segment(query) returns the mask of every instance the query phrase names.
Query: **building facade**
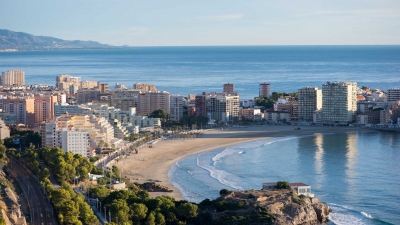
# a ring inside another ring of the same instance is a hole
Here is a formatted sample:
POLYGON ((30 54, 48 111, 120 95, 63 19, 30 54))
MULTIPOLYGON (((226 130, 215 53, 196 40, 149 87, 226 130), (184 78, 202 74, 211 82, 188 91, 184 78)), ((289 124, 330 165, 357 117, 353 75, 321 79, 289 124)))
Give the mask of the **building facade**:
POLYGON ((357 83, 353 82, 328 82, 322 86, 322 124, 332 124, 345 125, 354 121, 357 109, 357 83))
POLYGON ((391 88, 389 89, 388 90, 388 95, 387 93, 388 101, 389 102, 395 102, 400 101, 400 88, 391 88))
POLYGON ((25 85, 25 72, 21 70, 9 70, 11 71, 3 72, 2 73, 2 77, 1 81, 3 86, 21 85, 25 85))
POLYGON ((184 97, 180 95, 171 95, 170 98, 170 114, 169 119, 171 120, 178 121, 182 118, 183 114, 183 101, 184 97))
POLYGON ((271 88, 270 84, 268 84, 265 82, 259 85, 259 97, 265 98, 269 98, 271 95, 271 88))
POLYGON ((305 87, 298 90, 298 113, 299 121, 305 121, 309 122, 313 121, 313 114, 315 110, 320 110, 322 107, 322 90, 317 88, 318 87, 305 87))

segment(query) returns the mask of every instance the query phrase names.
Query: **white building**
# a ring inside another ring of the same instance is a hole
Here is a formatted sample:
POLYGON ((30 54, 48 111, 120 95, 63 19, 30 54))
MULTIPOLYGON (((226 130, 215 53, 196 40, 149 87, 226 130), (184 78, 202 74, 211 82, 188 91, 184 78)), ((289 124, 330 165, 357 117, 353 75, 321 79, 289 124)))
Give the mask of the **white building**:
POLYGON ((357 109, 357 83, 353 82, 328 82, 322 86, 322 122, 325 124, 335 124, 348 125, 346 124, 351 123, 355 120, 355 116, 357 109))
POLYGON ((205 96, 205 103, 206 113, 210 120, 211 121, 216 120, 214 121, 219 121, 224 122, 233 121, 234 119, 239 117, 239 111, 240 99, 238 93, 232 94, 217 93, 213 92, 205 96))
POLYGON ((68 103, 64 103, 58 104, 60 103, 55 103, 54 106, 54 117, 57 117, 62 115, 60 114, 67 113, 73 115, 79 115, 84 113, 86 111, 91 109, 87 108, 86 108, 82 105, 69 105, 68 103))
POLYGON ((70 130, 67 128, 63 128, 61 133, 62 139, 62 149, 66 152, 71 152, 75 154, 78 154, 89 157, 90 155, 89 133, 86 131, 82 131, 70 130))
POLYGON ((171 120, 178 121, 182 118, 183 114, 183 107, 184 103, 183 101, 184 97, 180 95, 170 95, 170 112, 169 119, 171 120))

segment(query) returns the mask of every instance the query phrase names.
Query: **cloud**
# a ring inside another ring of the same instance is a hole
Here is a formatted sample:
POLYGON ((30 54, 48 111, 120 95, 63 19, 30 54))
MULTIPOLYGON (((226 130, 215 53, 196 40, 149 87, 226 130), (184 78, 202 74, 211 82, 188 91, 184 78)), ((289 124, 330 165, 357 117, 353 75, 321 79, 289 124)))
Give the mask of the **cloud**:
POLYGON ((210 16, 200 17, 200 19, 213 21, 224 20, 232 20, 241 19, 244 15, 240 13, 238 14, 230 14, 220 15, 216 15, 210 16))
POLYGON ((367 9, 363 10, 352 10, 332 11, 328 11, 330 10, 324 11, 318 11, 308 14, 302 16, 311 16, 328 15, 326 16, 333 15, 331 16, 340 15, 351 15, 356 16, 354 15, 360 16, 365 15, 363 16, 383 17, 399 17, 400 15, 400 11, 398 10, 384 9, 367 9))
POLYGON ((128 30, 130 35, 134 36, 138 36, 148 34, 146 33, 150 30, 149 29, 148 27, 129 27, 128 30))

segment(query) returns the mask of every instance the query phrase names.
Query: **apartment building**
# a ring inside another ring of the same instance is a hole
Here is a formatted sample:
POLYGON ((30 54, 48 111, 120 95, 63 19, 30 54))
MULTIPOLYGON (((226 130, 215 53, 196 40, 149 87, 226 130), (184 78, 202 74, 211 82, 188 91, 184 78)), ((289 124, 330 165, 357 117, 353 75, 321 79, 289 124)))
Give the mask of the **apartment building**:
POLYGON ((212 122, 214 120, 224 122, 232 121, 236 118, 237 120, 239 116, 239 101, 240 103, 239 95, 237 94, 232 95, 228 94, 218 93, 213 93, 206 95, 206 114, 212 122))
POLYGON ((90 108, 88 108, 83 105, 69 105, 68 103, 64 103, 58 104, 60 103, 55 103, 54 106, 54 117, 58 117, 65 113, 72 115, 88 114, 90 110, 90 108))
POLYGON ((70 86, 73 85, 77 86, 79 88, 81 84, 81 77, 74 77, 68 74, 62 74, 64 75, 57 76, 56 79, 56 86, 59 90, 68 91, 69 91, 70 86))
POLYGON ((259 84, 259 97, 265 98, 269 98, 271 95, 271 88, 270 84, 269 84, 265 82, 261 83, 263 84, 259 84))
POLYGON ((78 104, 82 104, 95 101, 100 101, 101 97, 101 92, 97 88, 95 89, 79 89, 79 91, 77 93, 77 102, 78 104))
POLYGON ((35 122, 34 100, 33 98, 25 99, 20 99, 14 98, 16 99, 2 99, 3 105, 3 112, 9 113, 15 115, 16 123, 19 124, 24 124, 29 126, 33 126, 35 122))
POLYGON ((261 114, 261 109, 248 108, 240 110, 240 114, 242 118, 243 116, 246 120, 255 121, 261 121, 264 117, 262 113, 261 114))
POLYGON ((287 111, 265 111, 264 113, 264 117, 267 122, 278 123, 282 123, 289 122, 291 118, 291 114, 287 111))
POLYGON ((351 123, 355 120, 355 114, 357 110, 357 83, 353 82, 328 82, 322 85, 322 123, 327 124, 332 124, 345 125, 351 123))
POLYGON ((183 114, 184 97, 180 95, 171 95, 170 98, 170 110, 169 119, 174 121, 178 121, 182 118, 183 114))
POLYGON ((97 89, 98 87, 98 82, 96 81, 81 81, 80 86, 79 90, 80 89, 97 89))
POLYGON ((395 102, 400 101, 400 88, 390 88, 389 90, 388 88, 387 99, 388 97, 388 102, 395 102))
POLYGON ((66 152, 71 152, 75 154, 79 154, 88 157, 90 156, 90 146, 89 141, 90 139, 89 132, 85 131, 81 131, 73 129, 63 128, 61 132, 62 142, 62 149, 66 152))
POLYGON ((234 84, 226 83, 228 84, 224 84, 223 87, 223 93, 228 94, 234 94, 234 84))
POLYGON ((9 70, 11 71, 3 72, 2 73, 1 82, 3 86, 21 85, 25 85, 25 72, 21 70, 9 70))
POLYGON ((145 84, 139 83, 135 83, 133 87, 133 89, 139 90, 143 92, 158 92, 156 86, 152 84, 145 84))
POLYGON ((169 115, 170 113, 170 93, 165 91, 159 91, 157 92, 149 92, 141 93, 139 96, 139 101, 138 114, 142 116, 146 116, 151 114, 153 111, 157 110, 162 109, 168 113, 169 115))
POLYGON ((120 109, 124 111, 128 111, 130 107, 139 108, 139 95, 141 94, 140 90, 132 89, 124 90, 120 89, 122 90, 114 90, 111 92, 110 101, 110 106, 112 106, 118 109, 120 109))
POLYGON ((305 121, 309 122, 313 121, 313 114, 315 110, 320 110, 322 107, 322 90, 317 88, 318 87, 304 87, 298 90, 298 113, 299 121, 305 121))
POLYGON ((53 119, 54 113, 55 112, 54 108, 54 104, 57 103, 57 96, 51 96, 53 95, 49 96, 43 96, 35 97, 34 100, 34 110, 35 124, 38 125, 42 122, 48 120, 53 119))

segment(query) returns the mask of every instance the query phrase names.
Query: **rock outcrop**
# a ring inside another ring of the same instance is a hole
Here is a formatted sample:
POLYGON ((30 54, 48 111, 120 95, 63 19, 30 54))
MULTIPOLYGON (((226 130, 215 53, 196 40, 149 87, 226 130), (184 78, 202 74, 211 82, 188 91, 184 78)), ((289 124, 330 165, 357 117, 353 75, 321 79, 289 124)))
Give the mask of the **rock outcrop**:
POLYGON ((262 191, 249 190, 251 191, 229 191, 221 192, 221 197, 212 201, 206 200, 199 204, 204 214, 207 212, 216 224, 259 224, 288 225, 322 224, 328 222, 328 215, 331 211, 330 207, 322 203, 316 197, 310 198, 303 195, 298 196, 295 190, 284 190, 262 191))

